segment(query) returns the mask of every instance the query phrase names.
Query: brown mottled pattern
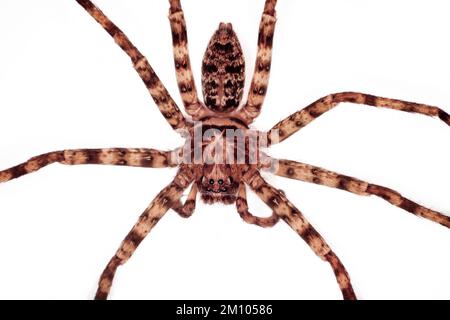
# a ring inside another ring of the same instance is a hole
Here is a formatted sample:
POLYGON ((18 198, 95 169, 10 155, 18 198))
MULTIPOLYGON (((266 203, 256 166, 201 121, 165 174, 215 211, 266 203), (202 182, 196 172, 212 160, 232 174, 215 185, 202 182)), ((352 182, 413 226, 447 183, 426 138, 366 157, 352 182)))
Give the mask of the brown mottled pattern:
POLYGON ((417 103, 394 99, 380 97, 364 93, 348 92, 343 92, 326 96, 314 102, 305 108, 295 113, 276 124, 268 133, 268 140, 273 144, 281 142, 323 114, 337 106, 340 103, 346 102, 371 106, 391 109, 408 112, 421 114, 433 117, 437 117, 450 126, 450 117, 446 112, 437 107, 417 103), (280 137, 275 139, 275 135, 280 137))
POLYGON ((277 171, 274 173, 277 175, 299 180, 342 189, 361 195, 367 195, 366 188, 367 190, 368 183, 360 180, 336 173, 316 166, 288 160, 275 160, 278 164, 277 171))
POLYGON ((196 205, 196 199, 198 191, 197 184, 194 182, 189 193, 187 198, 184 204, 182 204, 180 200, 171 208, 176 211, 181 217, 186 218, 190 217, 193 213, 195 209, 196 205))
POLYGON ((385 187, 372 184, 355 178, 340 174, 318 167, 306 164, 288 160, 275 160, 278 164, 278 168, 275 174, 280 176, 318 184, 340 189, 364 196, 374 195, 380 197, 394 205, 416 215, 435 222, 450 228, 450 217, 438 212, 422 206, 404 197, 396 191, 385 187))
POLYGON ((151 167, 156 168, 173 167, 177 164, 171 162, 170 152, 153 149, 109 148, 103 149, 77 149, 58 151, 47 153, 34 157, 23 163, 2 171, 0 171, 0 182, 5 182, 17 178, 21 176, 38 170, 50 164, 57 162, 68 165, 91 164, 118 165, 141 167, 151 167))
POLYGON ((330 263, 332 267, 339 286, 343 295, 344 300, 356 300, 356 296, 352 287, 348 273, 340 260, 333 251, 331 251, 325 255, 325 259, 330 263))
POLYGON ((195 83, 190 61, 188 47, 188 40, 185 20, 181 5, 179 0, 170 0, 170 8, 169 17, 172 33, 172 37, 174 60, 178 85, 183 103, 188 114, 196 120, 204 114, 204 106, 198 99, 195 83))
POLYGON ((246 104, 242 108, 239 113, 249 125, 260 113, 261 109, 267 91, 269 80, 272 55, 272 47, 276 21, 275 12, 276 0, 266 0, 263 14, 260 23, 258 39, 258 48, 253 76, 246 104))
POLYGON ((104 149, 83 149, 67 150, 63 151, 64 157, 63 164, 98 164, 123 165, 141 167, 149 167, 156 168, 173 167, 177 165, 171 161, 171 152, 152 149, 140 148, 106 148, 104 149))
POLYGON ((97 290, 95 297, 96 300, 106 300, 109 293, 110 287, 111 289, 113 279, 117 270, 117 268, 120 264, 120 259, 115 256, 114 256, 105 268, 100 277, 99 286, 103 290, 97 290))
POLYGON ((89 0, 75 0, 113 37, 113 38, 118 45, 128 54, 132 61, 134 67, 142 79, 150 93, 150 94, 165 118, 174 129, 181 129, 186 127, 186 122, 184 117, 176 104, 152 68, 147 60, 142 54, 131 42, 127 37, 114 23, 110 21, 108 17, 89 0))
POLYGON ((51 152, 36 156, 32 158, 25 162, 7 169, 0 171, 0 182, 5 182, 17 178, 26 174, 31 173, 40 169, 52 163, 58 162, 63 160, 63 155, 61 151, 57 151, 55 152, 51 152))
POLYGON ((215 112, 221 113, 234 111, 239 105, 242 97, 245 79, 245 62, 240 44, 236 34, 229 23, 220 23, 219 27, 212 37, 205 52, 202 64, 202 87, 204 99, 206 107, 215 112))
POLYGON ((256 170, 251 170, 244 175, 243 179, 269 207, 271 207, 277 215, 287 223, 291 228, 297 232, 300 236, 311 248, 319 257, 326 261, 328 261, 333 269, 344 299, 356 299, 348 274, 343 265, 332 251, 326 242, 322 237, 306 219, 298 209, 286 198, 284 194, 267 183, 256 170))
POLYGON ((259 217, 255 216, 249 212, 245 187, 245 184, 241 183, 239 187, 238 194, 236 201, 236 207, 238 212, 240 216, 245 222, 250 224, 254 224, 261 227, 265 227, 265 228, 274 226, 279 221, 279 217, 274 211, 270 217, 259 217))
POLYGON ((164 215, 180 198, 183 192, 193 180, 193 176, 191 171, 186 169, 181 169, 173 181, 159 193, 142 214, 136 223, 125 238, 117 251, 108 264, 101 276, 99 282, 99 286, 95 298, 98 299, 106 299, 109 293, 117 267, 127 261, 132 255, 141 242, 156 224, 164 215))
POLYGON ((415 215, 422 217, 440 224, 450 229, 450 217, 443 214, 420 205, 404 197, 398 192, 388 188, 381 186, 370 184, 366 190, 368 194, 375 195, 380 197, 394 205, 399 207, 415 215))

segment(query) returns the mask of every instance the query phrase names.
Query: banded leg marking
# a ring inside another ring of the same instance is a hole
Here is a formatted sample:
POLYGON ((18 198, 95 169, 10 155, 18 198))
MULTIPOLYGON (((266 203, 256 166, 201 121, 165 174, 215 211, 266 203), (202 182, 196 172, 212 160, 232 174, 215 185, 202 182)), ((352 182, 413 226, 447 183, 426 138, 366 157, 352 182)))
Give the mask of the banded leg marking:
POLYGON ((268 139, 271 145, 281 142, 304 127, 323 114, 334 108, 341 103, 346 102, 371 106, 376 107, 392 109, 407 112, 416 113, 439 118, 445 123, 450 126, 450 115, 440 108, 423 104, 394 99, 380 97, 364 93, 348 92, 343 92, 329 95, 318 100, 301 110, 295 113, 276 124, 268 133, 268 139))
POLYGON ((278 164, 278 169, 275 174, 283 177, 300 180, 343 190, 364 196, 374 195, 382 198, 390 203, 415 215, 422 217, 450 228, 450 217, 443 214, 420 205, 404 197, 396 191, 385 187, 373 184, 351 177, 337 173, 318 167, 306 164, 288 160, 277 160, 278 164))
POLYGON ((186 112, 195 120, 202 118, 204 111, 204 107, 198 98, 198 93, 196 87, 191 65, 189 54, 186 24, 180 0, 170 0, 170 6, 169 17, 171 28, 174 59, 177 80, 180 93, 186 112))
POLYGON ((277 0, 266 0, 263 14, 262 15, 259 29, 258 42, 258 47, 255 65, 254 72, 246 104, 243 107, 239 112, 242 118, 249 124, 260 114, 267 90, 269 81, 272 53, 273 39, 275 30, 276 18, 276 13, 275 9, 277 0))
POLYGON ((175 102, 170 95, 143 54, 137 49, 123 32, 98 8, 89 0, 75 0, 111 35, 111 36, 122 49, 131 59, 133 66, 141 78, 159 109, 174 130, 186 128, 187 124, 185 119, 175 102))
POLYGON ((245 184, 241 183, 238 190, 238 196, 236 202, 236 207, 239 214, 242 219, 247 223, 256 225, 265 228, 274 226, 279 221, 279 217, 274 211, 270 217, 261 217, 255 216, 251 213, 249 211, 247 200, 246 190, 245 184))
POLYGON ((267 183, 256 170, 254 171, 251 170, 244 175, 244 180, 261 199, 282 219, 295 231, 299 234, 301 238, 305 241, 318 256, 329 263, 332 268, 344 299, 353 301, 356 297, 351 284, 350 278, 345 268, 339 259, 330 248, 324 239, 306 219, 300 211, 278 190, 267 183))
POLYGON ((183 205, 180 200, 171 208, 174 210, 182 217, 185 218, 189 218, 193 213, 195 209, 196 205, 196 199, 198 191, 198 189, 196 184, 194 181, 194 184, 193 184, 186 200, 183 205))
POLYGON ((123 241, 115 254, 111 259, 102 273, 100 277, 98 288, 94 299, 101 300, 107 299, 117 268, 129 259, 142 241, 157 223, 164 215, 180 198, 183 192, 189 185, 193 178, 192 172, 185 170, 181 170, 170 184, 161 191, 142 214, 136 223, 123 241))
POLYGON ((172 162, 171 152, 152 149, 122 148, 105 148, 103 149, 75 149, 51 152, 39 155, 32 158, 25 162, 7 169, 0 171, 0 183, 8 181, 36 171, 48 165, 56 162, 69 165, 92 164, 117 165, 140 167, 149 167, 156 168, 173 167, 177 164, 172 162))

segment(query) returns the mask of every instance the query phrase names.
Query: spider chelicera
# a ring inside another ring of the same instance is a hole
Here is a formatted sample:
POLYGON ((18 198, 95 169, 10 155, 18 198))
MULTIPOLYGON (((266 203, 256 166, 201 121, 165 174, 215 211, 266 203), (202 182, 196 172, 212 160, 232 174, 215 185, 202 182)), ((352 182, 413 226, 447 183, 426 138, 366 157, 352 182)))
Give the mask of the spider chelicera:
POLYGON ((348 274, 340 260, 322 237, 283 193, 266 182, 259 171, 266 171, 276 175, 341 189, 362 196, 375 195, 413 214, 450 228, 450 217, 424 207, 404 197, 394 190, 314 166, 298 162, 273 158, 264 153, 263 148, 282 142, 321 115, 332 109, 340 103, 346 102, 421 114, 438 118, 450 126, 450 116, 444 110, 431 106, 355 92, 344 92, 331 94, 320 99, 276 124, 271 130, 264 132, 250 130, 249 126, 259 114, 267 91, 271 62, 271 53, 276 20, 275 14, 276 0, 266 0, 260 24, 256 62, 246 103, 241 104, 245 79, 245 63, 241 47, 230 23, 221 23, 209 42, 202 62, 202 75, 203 103, 198 97, 189 58, 185 20, 179 0, 170 0, 169 18, 172 32, 174 58, 177 81, 185 110, 189 117, 184 116, 146 59, 117 26, 113 23, 89 0, 76 0, 80 5, 100 24, 131 59, 134 67, 167 122, 186 139, 186 144, 173 151, 122 148, 65 150, 46 153, 32 158, 28 161, 0 172, 0 182, 5 182, 37 170, 49 164, 57 162, 69 165, 88 164, 103 164, 158 168, 167 167, 179 167, 178 171, 172 182, 161 191, 142 214, 107 265, 100 278, 96 299, 107 299, 117 267, 128 260, 144 238, 169 209, 173 209, 185 218, 191 216, 195 208, 198 192, 205 203, 236 204, 237 211, 245 222, 263 227, 270 227, 282 220, 295 230, 319 257, 331 265, 344 299, 356 299, 348 274), (247 186, 261 198, 272 211, 272 216, 263 218, 255 216, 249 212, 246 193, 247 186), (190 187, 186 201, 181 202, 182 193, 190 187))

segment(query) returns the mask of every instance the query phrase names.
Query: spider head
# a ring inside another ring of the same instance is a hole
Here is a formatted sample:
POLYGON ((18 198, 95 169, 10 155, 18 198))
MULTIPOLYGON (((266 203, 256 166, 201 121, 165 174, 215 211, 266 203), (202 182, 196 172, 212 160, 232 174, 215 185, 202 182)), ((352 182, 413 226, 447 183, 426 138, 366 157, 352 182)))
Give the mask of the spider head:
POLYGON ((208 204, 219 202, 226 204, 233 204, 236 200, 236 196, 239 184, 239 179, 236 175, 231 165, 221 164, 212 164, 210 165, 203 165, 202 174, 197 182, 201 197, 204 202, 208 204))
POLYGON ((236 109, 239 105, 242 97, 245 79, 245 63, 241 47, 238 39, 230 23, 220 23, 219 27, 212 37, 209 43, 204 56, 202 66, 202 86, 205 105, 213 111, 222 113, 225 112, 230 112, 236 109))

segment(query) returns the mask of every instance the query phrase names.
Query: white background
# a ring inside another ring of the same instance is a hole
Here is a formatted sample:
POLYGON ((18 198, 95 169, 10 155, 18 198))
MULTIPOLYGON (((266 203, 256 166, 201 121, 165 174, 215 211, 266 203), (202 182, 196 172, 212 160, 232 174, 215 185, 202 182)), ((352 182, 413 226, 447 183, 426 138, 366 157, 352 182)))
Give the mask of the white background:
MULTIPOLYGON (((7 168, 40 153, 67 148, 96 147, 148 147, 172 150, 183 142, 163 119, 126 56, 99 25, 74 1, 4 1, 0 1, 0 168, 7 168)), ((265 131, 278 121, 320 97, 333 92, 351 90, 437 105, 450 113, 450 48, 448 40, 450 25, 448 1, 295 1, 279 0, 270 89, 262 113, 254 125, 265 131)), ((34 174, 0 185, 0 298, 66 298, 89 299, 93 297, 99 275, 125 235, 151 200, 174 177, 175 169, 150 169, 98 166, 73 166, 52 165, 34 174)), ((317 258, 298 236, 284 222, 268 230, 243 224, 233 206, 209 206, 199 203, 193 217, 185 221, 170 211, 141 245, 131 260, 118 271, 110 298, 236 298, 341 299, 341 294, 329 265, 317 258)), ((405 212, 376 197, 361 197, 341 191, 271 176, 268 180, 284 191, 325 237, 349 270, 357 295, 363 299, 450 299, 450 230, 405 212)), ((449 127, 436 119, 396 111, 346 104, 335 109, 272 150, 272 155, 310 163, 396 189, 415 201, 450 215, 449 127)), ((180 106, 173 63, 167 1, 116 1, 96 0, 98 4, 144 53, 180 106)), ((258 27, 264 0, 190 1, 183 2, 187 22, 192 63, 199 88, 201 60, 209 38, 220 21, 232 22, 241 42, 247 61, 247 79, 253 67, 258 27)), ((269 211, 252 196, 251 210, 265 216, 269 211)))

